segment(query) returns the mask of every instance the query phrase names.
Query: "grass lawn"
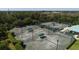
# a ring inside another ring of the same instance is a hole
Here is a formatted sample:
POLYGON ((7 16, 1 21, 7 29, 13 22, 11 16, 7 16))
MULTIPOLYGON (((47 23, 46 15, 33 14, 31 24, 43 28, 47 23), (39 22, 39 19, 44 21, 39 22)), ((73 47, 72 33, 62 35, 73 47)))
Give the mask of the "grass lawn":
POLYGON ((75 41, 75 43, 68 49, 71 50, 79 50, 79 40, 75 41))

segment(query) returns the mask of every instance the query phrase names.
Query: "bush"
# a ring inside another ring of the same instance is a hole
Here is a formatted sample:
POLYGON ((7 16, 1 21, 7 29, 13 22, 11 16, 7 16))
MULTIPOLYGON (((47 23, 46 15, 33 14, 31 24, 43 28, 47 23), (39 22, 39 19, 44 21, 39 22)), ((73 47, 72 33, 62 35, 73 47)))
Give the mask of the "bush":
POLYGON ((5 41, 0 41, 0 50, 8 50, 9 49, 5 41))
POLYGON ((0 32, 0 40, 4 40, 7 39, 7 34, 4 32, 0 32))
POLYGON ((25 45, 24 44, 21 40, 21 46, 24 48, 27 46, 25 45))
POLYGON ((23 47, 19 44, 18 43, 16 44, 15 45, 16 50, 23 50, 23 47))

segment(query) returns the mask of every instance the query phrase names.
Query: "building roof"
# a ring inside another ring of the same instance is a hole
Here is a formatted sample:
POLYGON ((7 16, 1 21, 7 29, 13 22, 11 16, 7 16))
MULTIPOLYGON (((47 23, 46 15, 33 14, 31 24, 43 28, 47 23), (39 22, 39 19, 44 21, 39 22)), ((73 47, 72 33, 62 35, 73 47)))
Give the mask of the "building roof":
POLYGON ((75 25, 69 28, 70 31, 79 32, 79 25, 75 25))

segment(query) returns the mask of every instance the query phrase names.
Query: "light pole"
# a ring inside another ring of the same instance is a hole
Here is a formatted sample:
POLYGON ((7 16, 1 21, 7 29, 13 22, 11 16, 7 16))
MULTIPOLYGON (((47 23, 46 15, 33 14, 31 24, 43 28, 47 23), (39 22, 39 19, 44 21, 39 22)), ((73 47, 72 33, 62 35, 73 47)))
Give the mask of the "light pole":
POLYGON ((34 36, 33 38, 34 34, 34 29, 32 28, 30 28, 30 32, 32 33, 32 40, 34 40, 34 36))
POLYGON ((23 28, 21 28, 21 35, 22 33, 21 38, 23 38, 23 28))
POLYGON ((56 50, 58 50, 58 44, 59 40, 57 40, 57 43, 56 50))
POLYGON ((34 36, 34 30, 32 28, 32 40, 34 40, 33 34, 34 36))

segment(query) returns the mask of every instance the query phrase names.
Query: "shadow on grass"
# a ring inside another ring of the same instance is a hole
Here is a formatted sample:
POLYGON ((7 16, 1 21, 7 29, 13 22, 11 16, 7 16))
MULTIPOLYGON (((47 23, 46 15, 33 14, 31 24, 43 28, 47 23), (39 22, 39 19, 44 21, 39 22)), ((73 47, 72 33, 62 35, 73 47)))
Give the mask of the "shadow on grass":
POLYGON ((73 43, 69 45, 66 49, 69 50, 71 47, 77 40, 75 40, 72 42, 73 43))

